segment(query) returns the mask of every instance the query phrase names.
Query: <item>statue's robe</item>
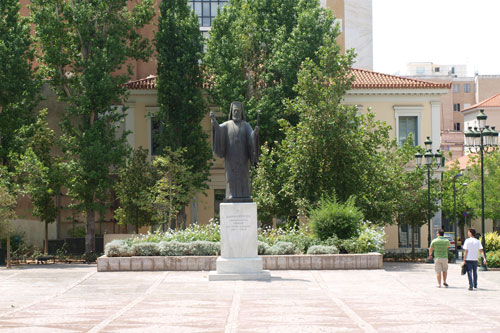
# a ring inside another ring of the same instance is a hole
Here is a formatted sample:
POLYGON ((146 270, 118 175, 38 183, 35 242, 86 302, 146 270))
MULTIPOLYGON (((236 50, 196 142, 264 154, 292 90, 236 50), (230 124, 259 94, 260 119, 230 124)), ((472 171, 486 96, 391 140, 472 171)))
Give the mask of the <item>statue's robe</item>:
POLYGON ((249 124, 243 120, 236 122, 233 120, 229 120, 220 125, 216 124, 212 126, 212 139, 213 150, 216 155, 225 159, 226 185, 226 201, 232 202, 243 201, 251 201, 251 195, 249 177, 249 169, 250 163, 256 163, 258 158, 258 146, 257 137, 249 124))

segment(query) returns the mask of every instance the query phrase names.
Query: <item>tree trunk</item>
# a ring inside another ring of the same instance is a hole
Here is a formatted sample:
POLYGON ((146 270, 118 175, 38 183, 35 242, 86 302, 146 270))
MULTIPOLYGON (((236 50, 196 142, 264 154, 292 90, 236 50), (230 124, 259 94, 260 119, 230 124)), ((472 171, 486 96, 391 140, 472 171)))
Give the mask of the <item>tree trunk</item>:
POLYGON ((412 259, 415 260, 415 230, 414 226, 411 226, 411 239, 412 255, 412 259))
POLYGON ((139 232, 139 226, 140 225, 136 224, 136 233, 138 236, 139 232))
POLYGON ((177 215, 176 220, 176 230, 180 225, 184 230, 186 227, 186 210, 185 205, 179 212, 177 215))
POLYGON ((10 246, 11 248, 10 241, 10 231, 7 231, 6 255, 6 268, 11 268, 11 259, 10 246))
POLYGON ((44 255, 48 255, 48 222, 45 222, 45 238, 44 251, 44 255))
POLYGON ((85 254, 88 255, 95 253, 95 214, 94 210, 90 209, 87 209, 86 214, 86 232, 85 249, 85 254))

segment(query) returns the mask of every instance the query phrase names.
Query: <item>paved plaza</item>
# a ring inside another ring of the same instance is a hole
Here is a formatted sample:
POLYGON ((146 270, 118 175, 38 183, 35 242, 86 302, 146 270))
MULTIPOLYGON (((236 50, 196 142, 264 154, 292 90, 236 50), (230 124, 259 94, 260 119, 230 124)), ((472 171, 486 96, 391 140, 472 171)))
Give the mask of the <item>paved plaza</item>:
POLYGON ((437 288, 432 264, 385 263, 382 270, 344 271, 272 271, 272 281, 268 282, 208 282, 208 272, 115 272, 97 273, 95 265, 31 265, 10 269, 0 268, 0 332, 231 332, 494 332, 500 332, 500 271, 479 272, 479 290, 467 291, 467 278, 459 274, 459 264, 450 264, 449 288, 437 288))

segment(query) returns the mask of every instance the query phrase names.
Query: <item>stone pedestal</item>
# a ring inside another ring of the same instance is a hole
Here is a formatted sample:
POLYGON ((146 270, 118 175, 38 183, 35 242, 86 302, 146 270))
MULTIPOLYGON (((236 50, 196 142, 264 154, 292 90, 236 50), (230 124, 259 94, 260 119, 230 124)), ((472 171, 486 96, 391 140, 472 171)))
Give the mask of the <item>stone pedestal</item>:
POLYGON ((216 270, 209 273, 209 281, 234 280, 270 280, 270 272, 262 270, 263 266, 262 259, 258 256, 257 233, 257 205, 252 202, 248 203, 221 203, 220 208, 221 255, 216 262, 216 270))

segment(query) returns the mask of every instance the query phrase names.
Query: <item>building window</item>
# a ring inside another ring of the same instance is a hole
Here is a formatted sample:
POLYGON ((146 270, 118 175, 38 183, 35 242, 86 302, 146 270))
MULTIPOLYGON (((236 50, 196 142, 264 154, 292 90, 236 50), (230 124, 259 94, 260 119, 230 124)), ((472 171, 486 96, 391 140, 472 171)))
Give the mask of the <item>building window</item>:
POLYGON ((199 23, 200 27, 211 27, 212 22, 217 14, 217 9, 222 7, 228 4, 228 0, 189 0, 188 4, 194 11, 198 15, 199 19, 199 23))
POLYGON ((399 136, 398 136, 401 147, 405 142, 411 132, 413 140, 413 145, 416 146, 418 142, 418 118, 415 116, 400 116, 399 119, 399 136))
POLYGON ((223 201, 225 198, 225 190, 223 189, 215 189, 214 192, 214 217, 219 218, 220 216, 220 205, 223 201))
POLYGON ((434 70, 436 73, 440 72, 440 67, 435 67, 434 70))
POLYGON ((461 131, 461 123, 455 123, 454 126, 454 130, 457 131, 461 131))
POLYGON ((423 67, 417 67, 416 70, 416 74, 419 75, 423 75, 425 72, 425 68, 423 67))
POLYGON ((451 74, 455 74, 455 67, 451 67, 451 74))
POLYGON ((460 84, 453 84, 453 93, 459 93, 460 91, 460 84))
POLYGON ((460 112, 460 104, 458 103, 454 104, 453 105, 453 111, 458 112, 460 112))
POLYGON ((465 84, 464 85, 464 93, 470 93, 471 91, 471 84, 467 83, 465 84))
MULTIPOLYGON (((401 224, 399 225, 398 226, 398 247, 401 248, 411 248, 412 242, 411 244, 412 226, 405 224, 401 224)), ((414 233, 414 241, 415 247, 420 248, 420 228, 416 228, 415 232, 414 233)))

